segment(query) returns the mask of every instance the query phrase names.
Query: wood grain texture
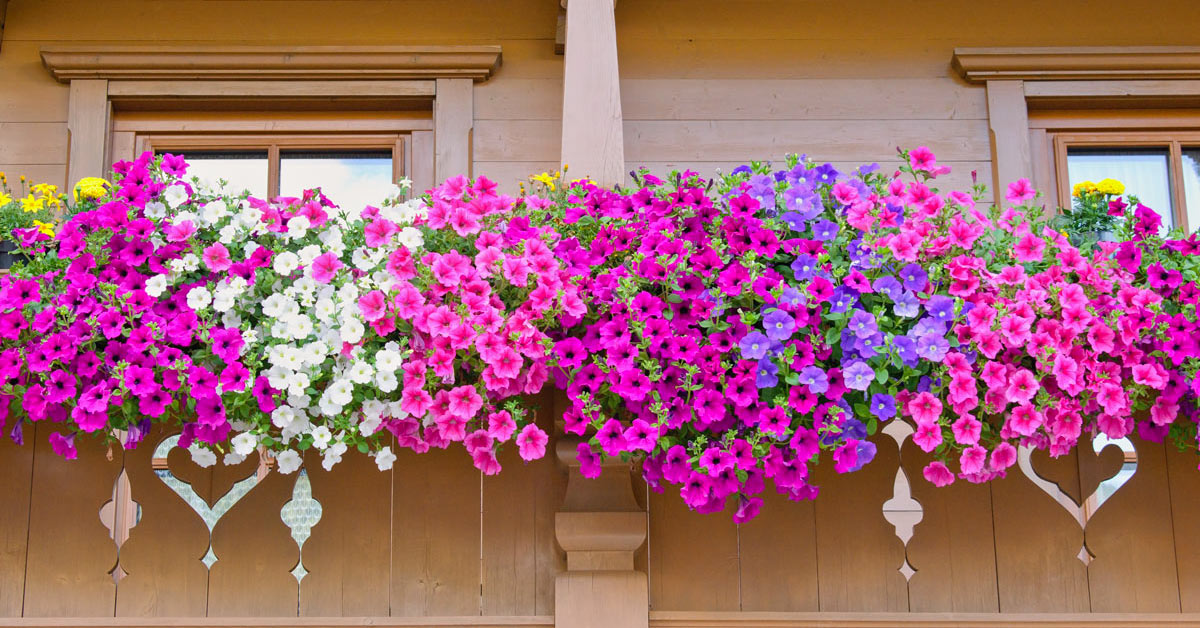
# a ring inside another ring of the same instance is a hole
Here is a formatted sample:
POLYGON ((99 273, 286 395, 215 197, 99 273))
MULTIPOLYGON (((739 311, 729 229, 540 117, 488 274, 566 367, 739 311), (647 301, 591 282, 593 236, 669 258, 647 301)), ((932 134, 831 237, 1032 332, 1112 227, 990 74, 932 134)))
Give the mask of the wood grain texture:
MULTIPOLYGON (((1088 548, 1095 557, 1087 568, 1092 612, 1179 612, 1180 604, 1170 493, 1167 476, 1166 454, 1163 444, 1144 441, 1131 435, 1137 452, 1137 468, 1130 480, 1113 494, 1088 521, 1086 535, 1088 548)), ((1080 470, 1086 479, 1090 467, 1098 467, 1100 461, 1093 459, 1080 470)))
MULTIPOLYGON (((286 475, 270 471, 216 523, 212 535, 212 550, 219 560, 210 568, 208 612, 209 616, 241 617, 256 616, 295 617, 298 612, 298 583, 290 572, 298 563, 299 551, 280 515, 283 505, 291 500, 297 474, 286 475)), ((224 475, 214 471, 225 467, 218 465, 213 468, 213 494, 222 495, 228 491, 226 482, 235 474, 224 475)), ((251 455, 246 463, 257 464, 257 456, 251 455)))
MULTIPOLYGON (((0 511, 0 618, 21 617, 24 595, 27 545, 29 537, 30 505, 31 496, 30 491, 33 474, 34 448, 31 442, 19 447, 7 437, 13 426, 12 421, 7 421, 0 431, 0 504, 4 504, 0 511)), ((28 432, 33 435, 33 428, 28 432)))
POLYGON ((901 460, 908 479, 912 495, 922 506, 922 520, 914 527, 914 535, 907 545, 906 555, 910 564, 916 571, 908 582, 910 609, 914 612, 999 612, 999 605, 996 581, 996 560, 993 539, 991 492, 989 484, 977 485, 960 480, 947 487, 937 487, 923 478, 922 469, 932 458, 908 439, 901 450, 901 460))
POLYGON ((120 550, 120 566, 126 574, 117 588, 116 615, 127 617, 196 617, 205 615, 208 601, 208 569, 202 561, 209 547, 210 535, 208 527, 195 510, 157 476, 152 466, 152 460, 156 446, 173 431, 157 425, 138 447, 125 453, 125 471, 130 482, 132 499, 141 507, 141 517, 120 550))
POLYGON ((826 458, 813 469, 813 483, 821 488, 815 503, 820 610, 837 612, 854 611, 908 611, 907 583, 899 570, 904 560, 904 548, 893 527, 883 517, 882 504, 892 497, 896 471, 899 466, 899 453, 894 440, 884 435, 877 435, 873 440, 878 448, 875 459, 859 471, 848 474, 835 473, 831 459, 826 458))
POLYGON ((740 569, 740 611, 815 611, 819 609, 818 594, 816 529, 814 505, 812 501, 793 502, 777 492, 772 483, 768 481, 768 489, 763 493, 764 503, 759 516, 747 523, 738 525, 740 569))
POLYGON ((1023 178, 1030 179, 1033 175, 1033 161, 1028 132, 1028 106, 1025 99, 1023 82, 1018 80, 998 80, 987 82, 987 95, 989 119, 988 123, 993 163, 993 190, 1005 190, 1008 184, 1023 178))
POLYGON ((473 106, 473 82, 468 79, 437 79, 437 93, 434 103, 435 159, 434 175, 436 181, 463 174, 469 175, 472 157, 472 140, 474 119, 473 106))
POLYGON ((678 487, 666 486, 664 493, 649 493, 649 518, 648 551, 650 607, 657 610, 684 610, 735 611, 740 607, 738 531, 728 511, 702 515, 690 511, 679 495, 678 487))
POLYGON ((0 56, 0 73, 5 83, 5 89, 0 90, 0 122, 64 122, 67 116, 68 88, 52 79, 41 64, 36 43, 7 41, 0 56))
POLYGON ((107 159, 112 107, 107 97, 108 80, 83 79, 71 82, 67 124, 69 142, 67 187, 73 187, 82 177, 103 177, 108 164, 107 159))
POLYGON ((57 165, 66 163, 67 155, 67 126, 65 121, 32 123, 16 122, 0 122, 0 163, 40 165, 57 165))
POLYGON ((1076 520, 1053 499, 1042 491, 1014 467, 1008 471, 1007 476, 991 483, 1000 609, 1001 613, 1022 612, 1087 612, 1090 606, 1086 566, 1076 557, 1083 543, 1083 534, 1076 520))
MULTIPOLYGON (((503 469, 500 475, 482 478, 482 614, 486 616, 501 615, 532 615, 554 613, 555 576, 566 569, 566 559, 555 543, 554 513, 562 502, 566 487, 566 474, 552 454, 528 463, 520 459, 515 443, 504 446, 500 456, 503 469)), ((547 449, 553 453, 553 441, 547 449)), ((544 423, 550 418, 545 412, 544 423)))
POLYGON ((24 616, 29 617, 113 617, 116 589, 110 572, 117 564, 117 548, 99 517, 100 508, 112 498, 114 484, 121 470, 122 453, 119 447, 114 447, 109 461, 109 447, 96 438, 77 437, 78 460, 65 460, 53 452, 48 439, 55 427, 48 422, 42 422, 34 429, 26 429, 26 439, 35 449, 31 493, 28 548, 24 603, 24 616))
POLYGON ((576 0, 568 8, 566 18, 568 38, 565 45, 563 95, 561 163, 574 163, 579 174, 607 186, 616 185, 624 179, 625 145, 623 139, 622 109, 613 0, 576 0))
POLYGON ((1173 531, 1181 610, 1185 612, 1200 612, 1200 503, 1193 497, 1200 492, 1200 473, 1197 468, 1200 459, 1195 450, 1180 451, 1172 444, 1165 445, 1166 463, 1171 501, 1171 520, 1173 531))
POLYGON ((303 548, 303 562, 308 573, 300 583, 300 615, 328 617, 345 616, 386 616, 390 614, 390 554, 387 541, 391 538, 391 506, 392 472, 379 470, 371 457, 352 452, 330 471, 325 471, 316 452, 309 451, 306 462, 313 498, 321 504, 321 517, 303 548))
POLYGON ((434 449, 424 454, 401 451, 393 469, 391 563, 392 567, 391 614, 397 616, 479 615, 481 567, 480 561, 481 479, 479 471, 472 466, 466 453, 460 449, 446 451, 434 449))

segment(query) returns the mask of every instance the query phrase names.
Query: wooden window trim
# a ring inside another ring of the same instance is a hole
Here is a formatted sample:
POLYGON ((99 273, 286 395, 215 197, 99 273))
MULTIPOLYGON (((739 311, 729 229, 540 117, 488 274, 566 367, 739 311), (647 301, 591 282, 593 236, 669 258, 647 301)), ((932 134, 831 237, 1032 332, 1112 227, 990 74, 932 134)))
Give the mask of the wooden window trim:
POLYGON ((68 187, 86 176, 102 176, 114 153, 111 142, 114 104, 133 102, 181 102, 194 109, 216 100, 267 103, 276 107, 290 103, 314 101, 348 106, 360 103, 388 104, 400 101, 397 109, 410 108, 412 102, 424 103, 432 114, 431 131, 413 129, 414 154, 420 155, 427 146, 434 156, 431 165, 413 163, 411 174, 416 190, 428 189, 434 181, 456 174, 471 174, 473 119, 473 83, 488 79, 499 66, 501 51, 499 46, 111 46, 89 44, 42 46, 42 62, 53 77, 72 86, 68 118, 68 187))
MULTIPOLYGON (((1089 120, 1095 129, 1112 129, 1104 124, 1120 116, 1123 109, 1163 109, 1195 104, 1200 91, 1200 47, 1136 47, 956 48, 951 65, 966 81, 986 85, 994 180, 997 197, 1009 182, 1028 177, 1039 190, 1058 190, 1052 137, 1046 126, 1033 123, 1042 108, 1079 109, 1079 120, 1089 120), (1083 111, 1102 107, 1109 110, 1102 113, 1083 111)), ((1179 119, 1189 117, 1188 112, 1176 112, 1173 121, 1159 120, 1160 128, 1180 128, 1179 119)), ((1066 114, 1059 119, 1068 121, 1074 114, 1066 114)))
POLYGON ((1200 129, 1172 131, 1136 132, 1113 128, 1105 131, 1087 132, 1061 132, 1049 134, 1053 143, 1054 178, 1057 200, 1062 207, 1068 207, 1072 199, 1067 169, 1067 150, 1072 147, 1153 148, 1166 149, 1168 156, 1168 174, 1171 190, 1173 223, 1189 232, 1192 228, 1187 217, 1187 200, 1185 196, 1182 168, 1182 150, 1184 146, 1200 146, 1200 129))

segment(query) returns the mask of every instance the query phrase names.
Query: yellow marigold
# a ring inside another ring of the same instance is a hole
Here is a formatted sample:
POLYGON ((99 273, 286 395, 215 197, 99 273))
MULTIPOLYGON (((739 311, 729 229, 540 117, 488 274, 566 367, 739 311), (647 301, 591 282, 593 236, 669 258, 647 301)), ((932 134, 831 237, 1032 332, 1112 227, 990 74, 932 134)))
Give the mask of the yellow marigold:
POLYGON ((31 188, 34 193, 40 196, 47 197, 53 197, 57 192, 57 186, 50 184, 41 183, 32 185, 31 188))
POLYGON ((1117 180, 1109 178, 1105 178, 1096 184, 1097 191, 1109 195, 1120 195, 1124 193, 1125 187, 1123 183, 1117 180))
POLYGON ((42 210, 45 206, 45 198, 36 198, 31 194, 20 200, 23 212, 32 213, 42 210))
POLYGON ((1072 194, 1075 197, 1081 197, 1086 193, 1090 193, 1096 190, 1096 183, 1089 181, 1084 181, 1073 185, 1072 194))
POLYGON ((78 201, 81 194, 84 198, 91 199, 96 199, 104 196, 107 192, 107 187, 110 183, 104 179, 96 177, 85 177, 78 182, 75 188, 75 200, 78 201))
POLYGON ((42 233, 48 236, 54 237, 54 223, 48 223, 40 221, 34 220, 33 223, 36 228, 42 233))

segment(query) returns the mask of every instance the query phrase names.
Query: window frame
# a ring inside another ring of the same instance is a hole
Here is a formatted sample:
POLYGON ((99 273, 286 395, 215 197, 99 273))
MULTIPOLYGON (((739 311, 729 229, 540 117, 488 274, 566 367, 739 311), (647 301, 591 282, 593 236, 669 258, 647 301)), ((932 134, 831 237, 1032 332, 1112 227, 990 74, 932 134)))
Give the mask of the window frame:
MULTIPOLYGON (((1188 220, 1182 164, 1182 153, 1184 145, 1200 147, 1200 130, 1127 131, 1120 128, 1109 128, 1087 132, 1073 131, 1050 132, 1049 137, 1052 144, 1057 200, 1060 207, 1070 207, 1071 195, 1067 161, 1069 148, 1143 148, 1166 149, 1168 158, 1168 176, 1172 206, 1170 209, 1175 226, 1189 232, 1193 229, 1188 220)), ((1128 190, 1136 195, 1138 190, 1128 190)))

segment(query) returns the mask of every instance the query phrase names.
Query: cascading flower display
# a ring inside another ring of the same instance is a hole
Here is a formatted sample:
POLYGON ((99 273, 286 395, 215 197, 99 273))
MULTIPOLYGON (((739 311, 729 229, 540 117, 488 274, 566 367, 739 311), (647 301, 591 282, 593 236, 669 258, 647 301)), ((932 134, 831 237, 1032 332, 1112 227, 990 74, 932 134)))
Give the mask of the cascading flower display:
POLYGON ((62 424, 49 437, 56 450, 71 458, 77 433, 97 433, 135 447, 154 422, 178 422, 185 446, 199 464, 236 463, 257 449, 273 453, 279 471, 295 471, 314 447, 329 468, 353 448, 373 456, 381 470, 391 467, 397 446, 418 452, 460 442, 482 473, 499 472, 498 449, 509 442, 526 461, 544 456, 549 438, 520 400, 552 384, 567 393, 564 432, 584 438, 577 449, 584 475, 597 475, 602 457, 634 459, 652 488, 675 483, 689 507, 707 513, 731 506, 737 522, 755 517, 768 483, 792 499, 814 498, 810 469, 826 455, 837 472, 853 472, 874 459, 874 436, 885 421, 911 421, 914 443, 935 458, 923 471, 932 484, 986 481, 1007 473, 1022 446, 1066 454, 1082 439, 1138 434, 1196 448, 1200 363, 1196 338, 1200 240, 1159 234, 1161 220, 1149 207, 1115 198, 1116 243, 1074 239, 1053 229, 1029 181, 1013 182, 996 208, 982 208, 983 190, 940 192, 933 184, 948 169, 923 147, 902 154, 904 166, 888 175, 872 164, 847 173, 794 155, 780 168, 756 162, 710 181, 686 171, 663 180, 642 172, 631 190, 538 175, 529 193, 509 198, 486 178, 453 177, 420 197, 402 201, 403 189, 376 207, 340 208, 315 189, 298 198, 256 199, 188 180, 186 160, 169 154, 119 164, 112 184, 89 181, 57 232, 23 228, 13 234, 31 260, 0 279, 0 411, 6 434, 19 442, 32 422, 62 424))

